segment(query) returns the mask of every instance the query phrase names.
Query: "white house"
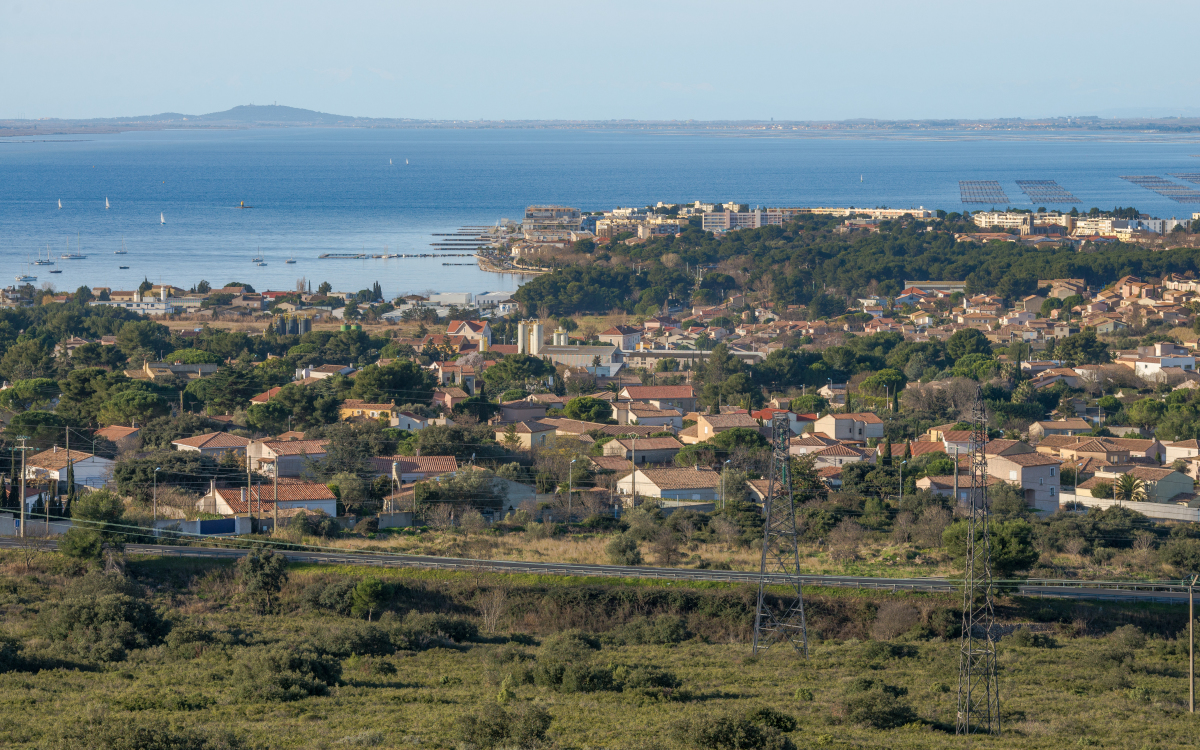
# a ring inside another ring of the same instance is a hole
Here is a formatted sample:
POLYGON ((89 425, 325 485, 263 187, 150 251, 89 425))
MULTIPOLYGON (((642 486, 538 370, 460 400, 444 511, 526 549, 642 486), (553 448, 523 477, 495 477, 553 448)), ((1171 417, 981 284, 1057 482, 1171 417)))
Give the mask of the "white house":
POLYGON ((301 509, 321 512, 331 517, 337 517, 337 498, 326 485, 316 482, 281 479, 277 484, 271 483, 238 488, 217 488, 211 485, 209 491, 197 501, 197 511, 228 516, 245 513, 269 515, 275 511, 275 498, 278 497, 278 510, 301 509))
POLYGON ((67 481, 69 473, 73 474, 75 483, 95 487, 102 487, 110 475, 114 461, 81 451, 64 449, 56 446, 51 449, 26 458, 25 480, 42 481, 67 481))
POLYGON ((183 451, 197 452, 203 455, 217 456, 229 452, 244 455, 247 446, 251 441, 246 438, 222 432, 216 432, 177 440, 171 444, 176 450, 183 451))
POLYGON ((679 500, 717 500, 719 487, 721 475, 709 468, 687 468, 639 469, 617 481, 617 493, 626 496, 637 496, 679 500))
POLYGON ((870 438, 884 438, 884 423, 876 413, 866 413, 853 413, 829 414, 817 420, 814 424, 814 430, 838 440, 848 440, 865 441, 870 438))

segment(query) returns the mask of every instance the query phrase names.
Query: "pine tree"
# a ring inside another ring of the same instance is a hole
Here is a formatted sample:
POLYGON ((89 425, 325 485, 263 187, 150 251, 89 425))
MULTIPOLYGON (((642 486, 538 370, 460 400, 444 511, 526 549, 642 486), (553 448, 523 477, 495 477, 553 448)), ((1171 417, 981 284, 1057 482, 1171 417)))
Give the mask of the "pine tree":
POLYGON ((882 465, 887 466, 892 466, 892 444, 889 436, 885 438, 885 440, 882 455, 882 465))

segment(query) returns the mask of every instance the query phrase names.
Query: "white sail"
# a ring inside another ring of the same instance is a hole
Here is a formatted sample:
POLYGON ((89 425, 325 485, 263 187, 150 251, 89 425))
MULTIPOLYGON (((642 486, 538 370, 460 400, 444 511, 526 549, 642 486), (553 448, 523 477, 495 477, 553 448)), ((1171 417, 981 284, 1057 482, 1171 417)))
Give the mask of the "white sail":
POLYGON ((408 165, 409 163, 408 159, 406 158, 405 160, 405 164, 408 165))
POLYGON ((63 206, 62 207, 62 202, 60 198, 58 201, 58 208, 61 210, 63 206))
POLYGON ((110 209, 110 204, 108 199, 107 196, 105 200, 106 210, 109 209, 110 209))
POLYGON ((165 224, 165 218, 164 214, 160 212, 160 224, 166 225, 165 224))

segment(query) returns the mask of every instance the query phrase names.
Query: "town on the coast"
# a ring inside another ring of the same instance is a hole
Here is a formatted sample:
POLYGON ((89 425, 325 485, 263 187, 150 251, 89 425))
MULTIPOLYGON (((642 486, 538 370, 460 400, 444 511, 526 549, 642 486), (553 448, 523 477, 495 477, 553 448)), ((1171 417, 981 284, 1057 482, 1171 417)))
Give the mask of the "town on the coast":
MULTIPOLYGON (((6 351, 0 363, 8 430, 36 450, 11 451, 4 493, 11 528, 70 526, 70 503, 82 493, 108 491, 150 512, 150 528, 203 530, 206 520, 232 520, 222 533, 275 533, 288 519, 323 517, 357 529, 502 522, 514 514, 569 523, 644 506, 703 514, 764 497, 764 461, 775 419, 786 415, 791 455, 804 458, 831 496, 904 505, 907 493, 953 509, 972 448, 965 396, 983 384, 989 412, 988 475, 1037 515, 1122 503, 1155 520, 1200 521, 1195 482, 1200 475, 1200 418, 1190 405, 1200 387, 1194 328, 1200 285, 1192 260, 1138 244, 1164 240, 1190 244, 1194 222, 1163 221, 1117 209, 1112 213, 984 212, 960 215, 921 209, 769 208, 699 203, 593 212, 562 206, 529 206, 520 223, 505 221, 486 231, 478 262, 536 275, 515 292, 428 292, 385 299, 378 279, 353 293, 301 278, 291 290, 256 290, 248 283, 144 284, 133 290, 83 287, 67 293, 26 284, 4 290, 6 351), (1006 267, 992 284, 980 264, 955 278, 908 278, 895 268, 863 269, 859 284, 817 274, 820 258, 796 261, 826 243, 863 254, 904 245, 949 253, 939 266, 990 253, 1006 267), (1046 262, 1082 277, 1039 278, 1017 264, 1046 262), (1106 275, 1136 257, 1154 273, 1106 275), (768 256, 787 245, 808 247, 778 262, 768 256)), ((846 515, 825 529, 859 522, 846 515)))

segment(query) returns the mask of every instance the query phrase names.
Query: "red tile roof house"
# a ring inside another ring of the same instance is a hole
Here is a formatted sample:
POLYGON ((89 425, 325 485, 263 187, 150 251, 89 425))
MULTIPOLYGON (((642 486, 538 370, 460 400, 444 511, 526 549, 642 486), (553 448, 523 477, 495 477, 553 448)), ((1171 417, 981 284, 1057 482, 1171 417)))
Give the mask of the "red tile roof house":
POLYGON ((26 459, 25 474, 27 480, 66 482, 68 475, 68 466, 70 466, 76 483, 98 488, 104 485, 111 473, 114 461, 73 449, 69 451, 56 446, 48 450, 31 456, 26 459))
POLYGON ((470 396, 460 388, 454 387, 435 389, 432 399, 432 405, 441 407, 448 412, 456 405, 466 400, 470 396))
POLYGON ((273 477, 278 470, 278 477, 299 477, 306 469, 306 460, 321 460, 325 458, 328 440, 290 440, 284 441, 264 440, 251 442, 247 449, 250 457, 251 467, 255 470, 273 477))
POLYGON ((248 513, 270 515, 276 510, 274 500, 277 491, 279 511, 301 509, 321 512, 332 517, 337 517, 337 498, 327 486, 318 482, 312 482, 281 479, 276 487, 274 483, 255 485, 250 488, 217 488, 211 485, 209 491, 197 501, 197 511, 227 516, 248 513))
POLYGON ((141 447, 140 428, 134 427, 126 427, 118 425, 113 425, 98 430, 94 433, 95 437, 102 438, 110 441, 116 446, 118 451, 135 450, 141 447))
POLYGON ((623 400, 639 401, 650 404, 660 409, 674 408, 684 413, 695 411, 697 400, 692 386, 627 386, 622 389, 619 397, 623 400))
POLYGON ((176 440, 170 444, 177 450, 182 451, 198 452, 204 455, 217 456, 229 452, 244 455, 246 448, 251 441, 246 438, 223 432, 217 432, 176 440))
POLYGON ((454 456, 413 456, 396 455, 392 456, 379 456, 370 459, 377 476, 389 476, 401 483, 421 481, 431 477, 452 473, 458 470, 457 462, 454 456))

